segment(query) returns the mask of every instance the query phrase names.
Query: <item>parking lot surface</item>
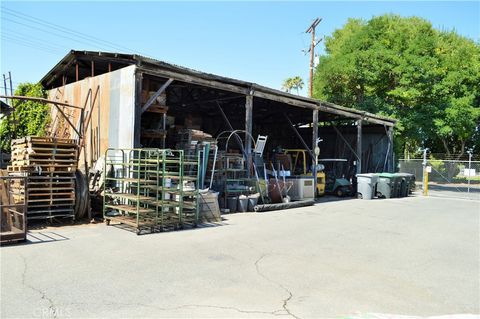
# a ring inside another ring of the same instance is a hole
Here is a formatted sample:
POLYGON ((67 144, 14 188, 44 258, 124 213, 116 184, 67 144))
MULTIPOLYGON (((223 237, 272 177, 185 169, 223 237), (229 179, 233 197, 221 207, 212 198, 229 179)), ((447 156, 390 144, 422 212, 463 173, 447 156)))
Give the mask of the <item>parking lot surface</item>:
POLYGON ((412 197, 386 200, 355 200, 329 201, 310 207, 280 211, 226 215, 222 223, 196 229, 139 236, 118 227, 99 224, 53 227, 32 231, 26 244, 1 247, 1 318, 37 317, 78 318, 160 317, 179 318, 219 317, 226 318, 305 318, 367 316, 372 313, 418 316, 461 314, 480 314, 480 242, 480 202, 460 199, 412 197))

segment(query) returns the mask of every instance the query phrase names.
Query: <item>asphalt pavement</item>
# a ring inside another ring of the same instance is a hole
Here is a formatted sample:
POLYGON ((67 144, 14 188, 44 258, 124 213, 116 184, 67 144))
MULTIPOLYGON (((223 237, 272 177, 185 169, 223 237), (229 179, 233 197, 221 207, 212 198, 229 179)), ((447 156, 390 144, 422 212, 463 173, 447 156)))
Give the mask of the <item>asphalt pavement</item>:
POLYGON ((1 268, 1 318, 221 318, 287 318, 368 317, 372 314, 388 314, 418 316, 431 316, 461 314, 480 314, 480 201, 442 198, 411 197, 402 199, 329 201, 310 207, 280 211, 226 215, 224 222, 195 229, 138 236, 120 227, 95 224, 53 227, 31 231, 26 244, 7 246, 0 248, 1 268))

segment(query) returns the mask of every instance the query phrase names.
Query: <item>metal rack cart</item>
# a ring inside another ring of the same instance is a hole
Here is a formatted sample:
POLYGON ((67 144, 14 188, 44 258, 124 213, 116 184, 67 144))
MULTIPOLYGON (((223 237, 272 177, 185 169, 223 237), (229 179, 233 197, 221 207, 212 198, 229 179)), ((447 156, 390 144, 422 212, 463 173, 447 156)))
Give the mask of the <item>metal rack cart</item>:
POLYGON ((108 149, 106 152, 105 171, 110 172, 106 178, 104 189, 104 217, 107 224, 113 221, 132 226, 139 235, 144 229, 152 232, 182 228, 187 222, 196 226, 198 218, 198 205, 196 200, 198 193, 198 188, 196 182, 198 178, 198 161, 185 161, 183 151, 179 151, 167 149, 108 149), (188 189, 183 186, 186 181, 190 181, 194 184, 192 189, 188 189), (189 175, 184 176, 185 167, 189 169, 189 175))

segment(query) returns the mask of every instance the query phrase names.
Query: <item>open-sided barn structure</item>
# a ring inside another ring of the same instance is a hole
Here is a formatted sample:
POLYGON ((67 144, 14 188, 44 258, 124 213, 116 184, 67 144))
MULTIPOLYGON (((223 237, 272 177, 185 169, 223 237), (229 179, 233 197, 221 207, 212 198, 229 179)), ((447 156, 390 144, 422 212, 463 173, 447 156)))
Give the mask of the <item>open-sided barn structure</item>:
MULTIPOLYGON (((290 94, 253 83, 197 71, 137 55, 101 52, 71 51, 41 79, 41 83, 49 92, 49 99, 83 107, 85 142, 83 150, 87 165, 92 165, 108 147, 126 148, 147 147, 174 147, 172 136, 175 127, 196 128, 215 136, 229 128, 244 130, 253 136, 268 135, 267 150, 280 146, 286 148, 307 148, 312 155, 318 145, 320 158, 347 158, 354 172, 393 171, 393 129, 395 121, 388 118, 314 99, 290 94), (156 103, 162 97, 168 109, 156 107, 156 103)), ((52 121, 50 130, 58 137, 75 137, 75 132, 58 115, 56 109, 52 109, 52 121)), ((80 109, 64 109, 73 124, 80 126, 80 109)), ((251 139, 244 138, 245 150, 251 153, 251 139)))

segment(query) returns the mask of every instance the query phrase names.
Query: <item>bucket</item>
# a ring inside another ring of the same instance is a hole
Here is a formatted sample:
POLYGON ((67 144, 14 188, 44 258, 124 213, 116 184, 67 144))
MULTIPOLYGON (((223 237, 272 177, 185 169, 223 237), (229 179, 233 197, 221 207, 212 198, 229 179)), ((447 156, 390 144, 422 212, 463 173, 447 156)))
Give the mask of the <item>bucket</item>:
POLYGON ((256 206, 257 205, 260 194, 258 193, 247 196, 249 197, 248 198, 248 210, 249 212, 253 212, 254 210, 254 206, 256 206))
POLYGON ((238 202, 237 211, 240 212, 245 212, 247 211, 248 203, 248 197, 244 195, 240 195, 238 198, 238 202))
POLYGON ((228 208, 230 213, 235 213, 237 211, 237 207, 238 197, 234 196, 236 197, 227 197, 227 208, 228 208))

